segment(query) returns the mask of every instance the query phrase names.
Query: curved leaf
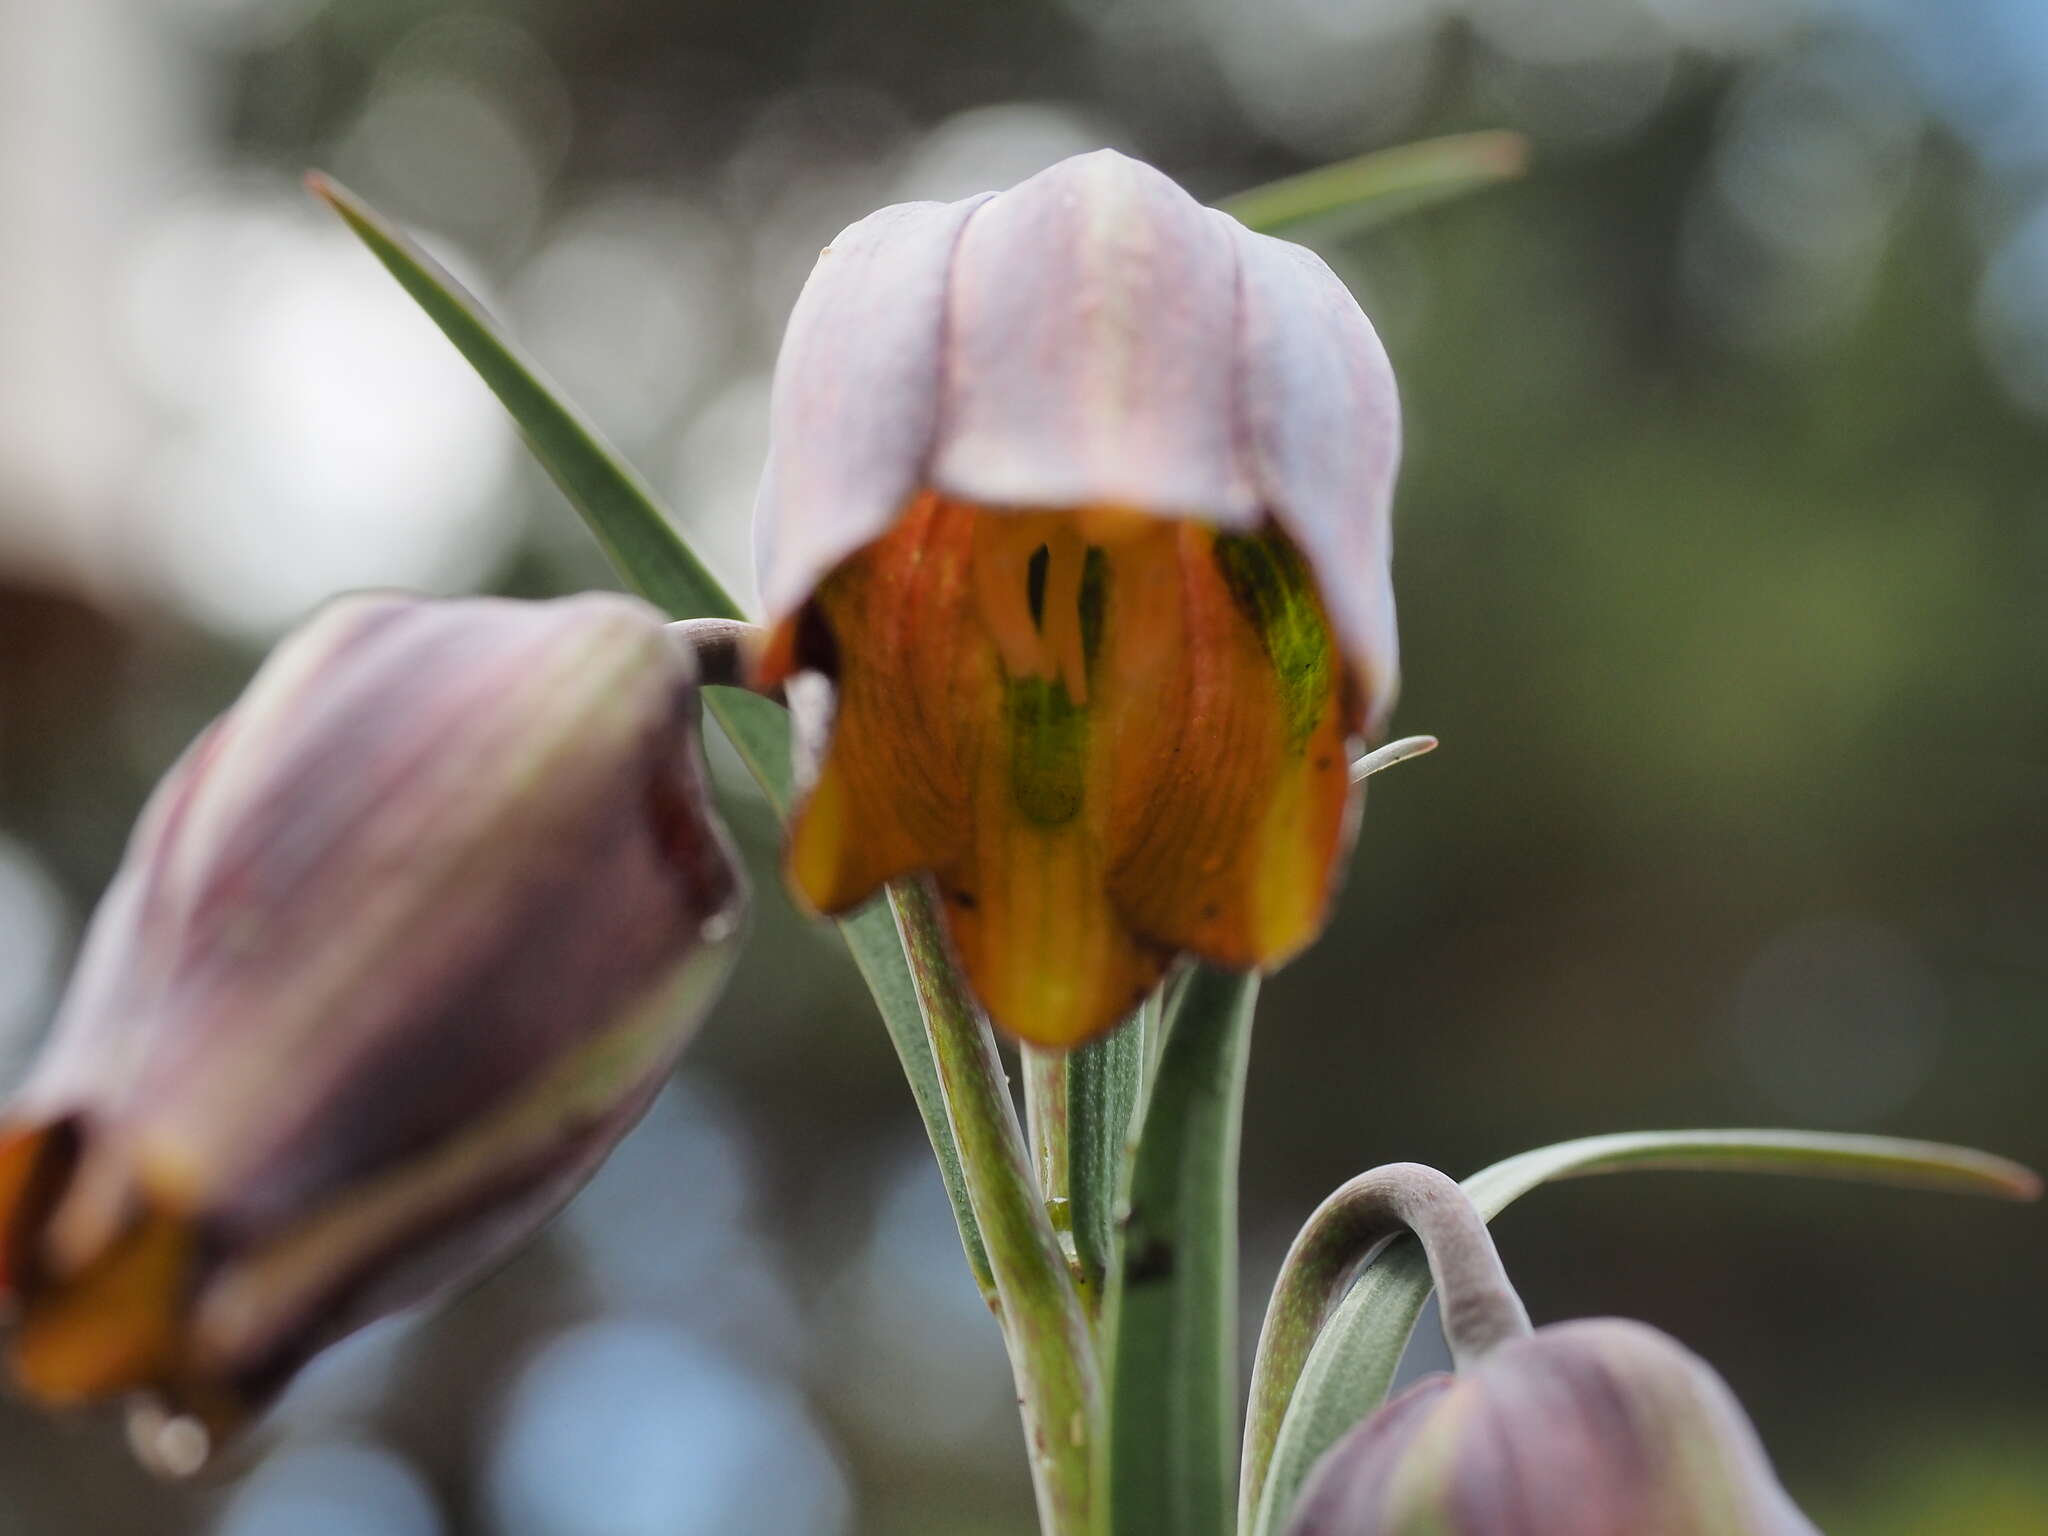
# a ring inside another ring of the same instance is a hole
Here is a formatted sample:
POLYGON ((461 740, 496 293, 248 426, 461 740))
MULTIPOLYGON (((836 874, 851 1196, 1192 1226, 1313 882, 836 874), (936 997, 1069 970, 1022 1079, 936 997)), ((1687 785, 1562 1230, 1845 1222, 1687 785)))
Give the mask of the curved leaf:
MULTIPOLYGON (((1257 1512, 1245 1536, 1284 1529, 1285 1516, 1308 1472, 1323 1451, 1382 1403, 1431 1289, 1428 1265, 1416 1240, 1407 1237, 1388 1245, 1332 1307, 1306 1358, 1295 1372, 1284 1362, 1261 1362, 1266 1401, 1252 1404, 1246 1463, 1246 1504, 1257 1512), (1278 1414, 1279 1428, 1269 1459, 1260 1455, 1258 1424, 1278 1414)), ((1547 1181, 1634 1169, 1684 1169, 1783 1173, 2028 1200, 2040 1195, 2040 1179, 2016 1163, 1968 1148, 1884 1137, 1765 1130, 1626 1133, 1591 1137, 1545 1147, 1497 1163, 1464 1181, 1464 1188, 1487 1219, 1547 1181)), ((1317 1305, 1312 1299, 1275 1297, 1274 1306, 1317 1305)))

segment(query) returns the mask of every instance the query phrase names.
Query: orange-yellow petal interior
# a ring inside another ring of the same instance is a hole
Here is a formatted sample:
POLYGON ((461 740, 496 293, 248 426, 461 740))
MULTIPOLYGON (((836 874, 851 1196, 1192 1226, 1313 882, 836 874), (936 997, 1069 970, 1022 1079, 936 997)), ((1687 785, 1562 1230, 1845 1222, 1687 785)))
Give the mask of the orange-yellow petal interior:
POLYGON ((174 1370, 193 1254, 190 1225, 174 1215, 152 1211, 83 1271, 26 1298, 10 1351, 16 1383, 32 1397, 52 1407, 85 1404, 163 1381, 174 1370))
POLYGON ((843 912, 898 876, 929 870, 944 895, 949 931, 970 984, 994 1021, 1023 1039, 1062 1048, 1108 1030, 1151 989, 1180 950, 1235 968, 1273 965, 1293 954, 1319 931, 1349 824, 1350 693, 1304 562, 1277 532, 1234 537, 1199 524, 1102 509, 1053 514, 988 511, 924 495, 887 535, 846 561, 771 641, 764 682, 815 662, 835 672, 838 707, 820 774, 792 824, 787 871, 799 895, 820 912, 843 912), (803 655, 806 625, 830 635, 825 657, 803 655))

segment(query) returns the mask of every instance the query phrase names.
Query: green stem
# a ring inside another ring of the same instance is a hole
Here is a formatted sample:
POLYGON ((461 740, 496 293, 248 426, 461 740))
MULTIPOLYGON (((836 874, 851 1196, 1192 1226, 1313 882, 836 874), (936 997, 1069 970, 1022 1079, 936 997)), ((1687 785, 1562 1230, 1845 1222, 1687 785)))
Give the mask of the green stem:
POLYGON ((1147 1101, 1131 1178, 1127 1220, 1105 1334, 1111 1341, 1111 1416, 1108 1469, 1109 1528, 1118 1536, 1227 1536, 1231 1528, 1237 1416, 1237 1182, 1242 1100, 1258 977, 1195 967, 1184 985, 1147 1101))
POLYGON ((1024 1043, 1020 1047, 1027 1129, 1037 1181, 1057 1231, 1065 1226, 1063 1215, 1069 1192, 1067 1065, 1069 1053, 1024 1043))
POLYGON ((1087 1536, 1096 1510, 1093 1459, 1102 1431, 1103 1397, 1088 1319, 1040 1199, 993 1036, 947 952, 941 921, 928 883, 904 881, 890 887, 890 900, 916 989, 976 1221, 989 1257, 1018 1392, 1043 1536, 1087 1536))

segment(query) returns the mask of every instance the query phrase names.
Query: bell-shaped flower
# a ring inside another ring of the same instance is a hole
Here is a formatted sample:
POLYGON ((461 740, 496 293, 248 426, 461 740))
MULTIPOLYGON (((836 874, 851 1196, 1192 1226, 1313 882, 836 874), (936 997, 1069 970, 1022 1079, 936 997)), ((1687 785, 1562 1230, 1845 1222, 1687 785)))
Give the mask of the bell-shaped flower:
POLYGON ((697 743, 694 671, 649 607, 615 596, 546 603, 355 598, 333 604, 277 649, 233 708, 202 735, 153 795, 95 920, 53 1032, 27 1083, 0 1114, 0 1292, 14 1321, 8 1356, 18 1386, 50 1407, 127 1397, 177 1429, 155 1449, 185 1464, 271 1396, 314 1349, 368 1320, 476 1275, 535 1229, 582 1183, 655 1094, 724 978, 745 898, 727 837, 710 813, 697 743))
POLYGON ((1818 1536, 1778 1481, 1738 1401, 1711 1367, 1666 1335, 1637 1322, 1591 1319, 1552 1325, 1494 1347, 1472 1366, 1419 1381, 1345 1436, 1316 1464, 1287 1528, 1288 1536, 1715 1536, 1818 1536))
POLYGON ((964 973, 993 1018, 1026 1040, 1066 1047, 1106 1030, 1149 990, 1180 951, 1235 969, 1277 965, 1318 933, 1356 823, 1353 739, 1378 727, 1395 694, 1396 646, 1389 568, 1389 507, 1400 442, 1395 384, 1380 341, 1343 284, 1307 249, 1253 233, 1146 166, 1107 150, 1070 159, 999 195, 886 208, 848 228, 823 255, 794 308, 777 367, 755 540, 771 632, 763 682, 816 670, 835 684, 830 737, 792 828, 786 862, 795 889, 815 909, 839 913, 903 874, 935 875, 964 973))

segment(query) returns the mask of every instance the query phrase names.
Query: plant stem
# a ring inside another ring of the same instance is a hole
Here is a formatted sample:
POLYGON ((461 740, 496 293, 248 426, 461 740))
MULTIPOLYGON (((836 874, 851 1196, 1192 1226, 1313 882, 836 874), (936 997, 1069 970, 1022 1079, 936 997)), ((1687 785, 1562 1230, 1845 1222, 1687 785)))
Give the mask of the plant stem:
POLYGON ((1027 1129, 1037 1181, 1056 1232, 1066 1229, 1065 1212, 1069 1195, 1068 1052, 1052 1050, 1025 1042, 1020 1047, 1027 1129))
POLYGON ((1423 1165, 1404 1163, 1378 1167, 1343 1184, 1316 1209, 1288 1249, 1267 1309, 1254 1362, 1240 1488, 1240 1530, 1252 1531, 1271 1456, 1287 1407, 1321 1325, 1352 1276, 1390 1240, 1411 1230, 1420 1238, 1442 1306, 1444 1333, 1461 1368, 1500 1342, 1530 1332, 1527 1314, 1506 1277, 1483 1217, 1455 1180, 1423 1165))
POLYGON ((1103 1395, 1088 1319, 1039 1196, 992 1033, 949 957, 929 884, 904 880, 890 887, 890 899, 916 987, 976 1222, 989 1258, 1018 1393, 1043 1536, 1089 1536, 1096 1498, 1093 1458, 1102 1433, 1103 1395))

